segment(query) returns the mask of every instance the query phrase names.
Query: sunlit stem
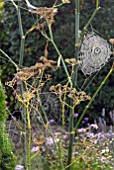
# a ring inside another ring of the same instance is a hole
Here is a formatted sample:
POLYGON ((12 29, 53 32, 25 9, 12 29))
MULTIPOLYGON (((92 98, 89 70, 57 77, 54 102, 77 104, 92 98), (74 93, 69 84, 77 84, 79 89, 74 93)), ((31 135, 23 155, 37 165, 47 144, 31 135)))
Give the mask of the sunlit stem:
MULTIPOLYGON (((31 122, 30 117, 29 106, 30 96, 28 95, 26 98, 25 100, 26 106, 26 110, 27 124, 28 133, 27 142, 27 149, 28 147, 27 154, 27 170, 30 170, 31 168, 31 122)), ((25 80, 24 82, 27 95, 28 93, 29 95, 29 92, 28 86, 27 85, 25 80)))

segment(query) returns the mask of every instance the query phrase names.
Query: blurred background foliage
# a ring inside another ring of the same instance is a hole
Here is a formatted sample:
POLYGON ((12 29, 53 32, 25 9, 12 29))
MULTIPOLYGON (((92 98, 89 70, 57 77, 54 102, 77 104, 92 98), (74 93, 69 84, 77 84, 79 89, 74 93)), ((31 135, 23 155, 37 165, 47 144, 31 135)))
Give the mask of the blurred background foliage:
MULTIPOLYGON (((66 4, 60 7, 58 13, 55 18, 55 22, 53 26, 54 39, 64 58, 70 58, 74 57, 74 30, 75 24, 74 26, 75 16, 74 17, 75 9, 75 4, 73 0, 71 0, 71 4, 66 4)), ((0 8, 2 7, 2 12, 0 12, 0 20, 1 24, 0 31, 0 49, 4 50, 17 64, 19 61, 20 39, 18 23, 17 14, 15 9, 13 5, 7 1, 5 2, 3 7, 0 2, 0 8)), ((89 29, 95 29, 99 33, 106 39, 109 40, 109 38, 114 36, 114 19, 113 21, 114 15, 114 0, 100 0, 100 8, 97 14, 91 24, 89 29)), ((98 118, 101 114, 103 108, 105 108, 108 114, 110 110, 114 110, 114 73, 109 78, 105 85, 104 85, 90 109, 88 110, 88 114, 91 120, 94 118, 98 118)), ((44 50, 46 43, 45 37, 44 39, 38 30, 34 30, 28 34, 26 38, 25 43, 24 59, 23 66, 29 66, 35 64, 38 60, 40 56, 44 55, 44 50)), ((80 0, 80 29, 82 30, 85 25, 95 9, 95 0, 87 1, 89 0, 80 0)), ((24 2, 25 1, 20 1, 20 7, 21 14, 24 33, 34 25, 37 20, 37 17, 29 13, 24 2)), ((88 93, 91 95, 94 93, 108 72, 112 64, 113 59, 104 67, 102 69, 96 76, 94 80, 90 84, 86 91, 88 93)), ((2 82, 4 83, 12 78, 15 72, 14 66, 0 54, 0 66, 2 70, 2 82)), ((33 0, 35 1, 30 0, 31 4, 37 6, 50 7, 54 4, 55 0, 33 0)), ((67 78, 66 77, 62 68, 58 71, 53 74, 53 83, 56 84, 67 78)), ((16 103, 11 91, 6 88, 7 92, 8 100, 12 112, 14 108, 17 109, 17 108, 13 106, 17 104, 16 103)), ((52 45, 50 43, 48 46, 48 53, 49 51, 48 57, 54 60, 58 57, 52 45)), ((80 87, 84 81, 85 77, 79 69, 78 78, 78 87, 80 87)), ((87 103, 84 104, 76 108, 76 112, 81 113, 87 103)), ((68 67, 69 72, 71 67, 68 67)))

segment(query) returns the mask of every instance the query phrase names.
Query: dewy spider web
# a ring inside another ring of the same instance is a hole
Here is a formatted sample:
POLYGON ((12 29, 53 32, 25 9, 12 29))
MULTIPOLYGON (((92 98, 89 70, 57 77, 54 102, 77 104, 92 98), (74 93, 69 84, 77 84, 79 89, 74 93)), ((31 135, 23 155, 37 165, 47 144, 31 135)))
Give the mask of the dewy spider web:
POLYGON ((85 75, 90 75, 100 70, 108 61, 112 53, 110 45, 108 42, 96 33, 92 31, 93 32, 88 33, 85 35, 79 51, 79 60, 81 61, 79 65, 79 66, 84 74, 85 75))

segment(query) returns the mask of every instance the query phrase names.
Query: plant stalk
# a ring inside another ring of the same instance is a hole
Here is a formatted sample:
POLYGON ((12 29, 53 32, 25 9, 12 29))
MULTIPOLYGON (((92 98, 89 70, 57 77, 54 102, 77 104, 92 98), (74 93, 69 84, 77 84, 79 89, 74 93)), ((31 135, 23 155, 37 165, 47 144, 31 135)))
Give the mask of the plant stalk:
POLYGON ((96 0, 96 6, 95 10, 87 23, 84 27, 80 37, 79 42, 80 44, 82 42, 83 38, 84 35, 87 30, 88 27, 94 18, 100 8, 99 5, 99 0, 96 0))
POLYGON ((18 65, 5 53, 1 48, 0 51, 11 63, 15 66, 17 71, 19 70, 18 65))
POLYGON ((69 143, 68 152, 68 156, 67 165, 68 167, 67 170, 71 170, 71 166, 68 166, 69 165, 71 164, 72 159, 73 145, 74 135, 73 131, 74 125, 74 108, 75 107, 71 108, 70 121, 70 132, 69 143))
POLYGON ((50 40, 54 47, 62 62, 65 72, 70 83, 71 88, 72 86, 73 85, 71 80, 70 77, 70 76, 65 63, 61 53, 60 52, 54 41, 53 36, 51 25, 50 23, 49 27, 49 31, 51 40, 50 40))
MULTIPOLYGON (((19 63, 19 67, 21 68, 23 64, 24 49, 25 37, 23 31, 21 16, 20 9, 21 8, 17 7, 20 6, 20 2, 18 0, 18 6, 16 4, 14 1, 15 0, 11 0, 11 1, 15 8, 17 12, 18 19, 19 29, 21 40, 20 48, 19 63)), ((23 133, 24 131, 23 136, 23 150, 25 154, 23 160, 25 167, 27 166, 27 153, 26 144, 27 146, 26 141, 27 141, 26 136, 26 109, 24 105, 23 104, 22 109, 23 125, 23 133)), ((21 94, 23 94, 24 88, 22 83, 21 88, 21 94)))
MULTIPOLYGON (((75 14, 75 58, 77 62, 78 58, 78 45, 77 45, 79 41, 79 30, 80 22, 79 24, 80 20, 80 0, 75 0, 75 7, 76 5, 75 14)), ((78 65, 75 65, 74 80, 74 84, 77 85, 77 81, 78 71, 78 65)))
POLYGON ((27 126, 28 132, 28 141, 27 146, 28 144, 27 157, 27 170, 30 170, 31 168, 31 126, 30 119, 29 108, 28 110, 29 106, 29 102, 26 107, 27 120, 27 124, 28 128, 27 126))
MULTIPOLYGON (((18 7, 14 1, 12 0, 11 1, 15 8, 17 12, 19 26, 19 30, 21 39, 20 52, 19 65, 20 66, 22 66, 23 62, 24 50, 25 37, 23 31, 22 22, 21 17, 20 8, 18 8, 18 7)), ((20 3, 21 2, 18 2, 18 6, 20 3)))

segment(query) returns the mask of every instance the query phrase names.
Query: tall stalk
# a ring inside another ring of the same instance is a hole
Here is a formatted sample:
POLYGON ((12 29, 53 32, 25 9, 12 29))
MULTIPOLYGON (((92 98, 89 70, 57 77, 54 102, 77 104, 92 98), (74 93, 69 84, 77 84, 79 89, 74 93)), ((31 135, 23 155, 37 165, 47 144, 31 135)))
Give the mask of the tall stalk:
MULTIPOLYGON (((18 18, 19 28, 21 39, 20 52, 19 65, 21 68, 23 64, 24 50, 25 37, 23 31, 21 16, 20 9, 21 8, 18 8, 17 15, 18 13, 18 18)), ((20 6, 20 0, 18 3, 19 7, 20 6)))
MULTIPOLYGON (((80 0, 75 0, 75 8, 76 6, 75 13, 75 57, 77 61, 78 59, 78 46, 76 44, 78 43, 79 39, 79 34, 78 36, 79 30, 79 26, 80 10, 80 0)), ((70 111, 70 125, 69 123, 70 127, 69 131, 70 133, 69 141, 68 156, 67 165, 71 164, 72 159, 73 145, 74 134, 71 132, 73 132, 74 124, 74 108, 71 108, 70 111)), ((75 65, 74 69, 75 71, 74 75, 74 79, 72 80, 74 80, 74 84, 77 85, 77 77, 78 69, 78 65, 75 65)), ((66 169, 69 170, 71 169, 71 166, 70 166, 66 169)), ((70 102, 71 106, 72 104, 72 99, 70 102)))
POLYGON ((84 27, 80 37, 79 42, 81 43, 84 35, 87 30, 88 27, 94 18, 100 8, 99 5, 99 0, 96 0, 96 6, 95 10, 87 23, 84 27))
MULTIPOLYGON (((70 115, 70 128, 69 133, 70 131, 69 143, 68 152, 68 156, 67 165, 70 165, 72 160, 73 144, 74 135, 73 131, 74 125, 74 107, 72 107, 70 111, 71 112, 70 115)), ((71 166, 68 166, 67 170, 70 170, 71 168, 71 166)))
MULTIPOLYGON (((81 43, 84 35, 88 27, 94 18, 100 8, 99 5, 99 0, 96 0, 96 6, 95 10, 87 23, 84 27, 82 32, 80 38, 77 43, 81 43)), ((98 92, 99 92, 102 87, 102 82, 101 85, 95 93, 88 104, 84 110, 77 123, 74 129, 76 130, 78 127, 85 114, 87 110, 90 106, 92 102, 96 96, 98 92)), ((80 0, 76 0, 77 4, 77 7, 79 5, 78 1, 80 0)))
MULTIPOLYGON (((23 64, 24 50, 25 37, 23 31, 21 16, 20 9, 16 4, 14 1, 15 0, 11 0, 11 1, 15 8, 17 12, 18 19, 19 29, 21 40, 20 48, 19 63, 19 67, 22 67, 23 64)), ((24 105, 22 106, 22 110, 23 126, 23 148, 25 155, 24 153, 23 161, 26 168, 27 162, 27 151, 26 144, 27 146, 26 131, 26 109, 24 105)), ((23 83, 21 86, 21 94, 23 94, 23 83)), ((20 3, 18 0, 18 4, 20 7, 20 3)))
MULTIPOLYGON (((79 34, 80 19, 80 0, 75 0, 75 59, 78 60, 78 48, 79 34)), ((78 65, 75 66, 74 80, 74 84, 77 85, 77 79, 78 69, 78 65)))
MULTIPOLYGON (((11 1, 15 8, 17 13, 18 18, 19 30, 21 39, 20 52, 19 62, 19 66, 22 66, 23 62, 24 50, 25 37, 23 31, 22 23, 20 9, 13 0, 11 0, 11 1)), ((20 2, 18 2, 19 7, 20 6, 20 2)))
MULTIPOLYGON (((81 42, 86 30, 87 30, 87 29, 89 25, 92 21, 96 14, 99 8, 99 0, 96 0, 96 8, 91 17, 85 26, 82 32, 80 39, 79 38, 79 33, 80 17, 80 0, 75 0, 75 8, 76 6, 75 13, 75 57, 77 61, 78 59, 78 43, 81 42)), ((73 143, 73 135, 74 137, 73 130, 76 129, 77 129, 77 128, 79 125, 85 113, 87 108, 86 108, 82 114, 76 125, 76 127, 74 128, 74 116, 73 118, 74 113, 74 109, 72 110, 71 108, 70 127, 70 137, 69 142, 68 155, 68 159, 67 163, 68 168, 66 169, 69 170, 71 169, 71 166, 68 166, 69 165, 71 164, 72 159, 73 143)), ((77 81, 78 65, 76 66, 75 67, 74 80, 74 84, 77 85, 77 81)), ((90 99, 93 100, 89 103, 92 104, 90 103, 94 100, 90 99)))
MULTIPOLYGON (((26 111, 27 125, 28 134, 27 139, 27 163, 26 168, 27 170, 31 170, 31 122, 29 108, 29 100, 30 102, 29 95, 27 100, 26 107, 26 111)), ((28 94, 29 92, 26 82, 24 82, 26 91, 27 91, 28 94)))

